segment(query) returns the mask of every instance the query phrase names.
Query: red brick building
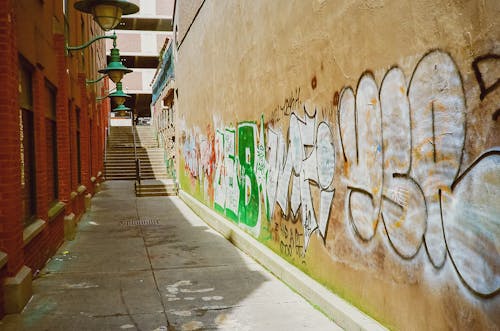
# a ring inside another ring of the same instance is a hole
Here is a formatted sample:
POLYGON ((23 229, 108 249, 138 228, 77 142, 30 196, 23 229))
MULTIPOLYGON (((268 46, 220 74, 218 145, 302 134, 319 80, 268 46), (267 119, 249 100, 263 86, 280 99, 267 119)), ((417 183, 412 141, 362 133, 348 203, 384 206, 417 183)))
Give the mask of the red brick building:
POLYGON ((74 0, 1 0, 0 6, 0 80, 2 87, 0 98, 0 142, 0 282, 0 317, 7 313, 20 311, 31 295, 31 278, 56 251, 65 239, 70 240, 90 198, 98 188, 102 175, 105 137, 110 107, 108 99, 99 101, 99 97, 107 93, 108 85, 107 78, 95 84, 87 84, 85 80, 94 80, 98 75, 97 70, 106 66, 106 55, 105 42, 100 40, 83 50, 66 53, 65 45, 81 45, 103 32, 90 16, 73 9, 74 0))

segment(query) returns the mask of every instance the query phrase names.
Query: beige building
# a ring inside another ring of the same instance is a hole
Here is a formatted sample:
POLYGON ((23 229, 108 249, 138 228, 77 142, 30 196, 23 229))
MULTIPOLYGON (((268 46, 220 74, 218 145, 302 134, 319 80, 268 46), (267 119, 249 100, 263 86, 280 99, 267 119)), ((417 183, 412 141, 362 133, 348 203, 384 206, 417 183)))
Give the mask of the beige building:
POLYGON ((177 173, 181 189, 241 228, 335 293, 393 330, 495 330, 500 324, 500 138, 499 130, 500 79, 500 2, 494 0, 478 1, 366 1, 362 0, 346 1, 196 1, 178 0, 174 17, 175 51, 177 173))
MULTIPOLYGON (((116 33, 118 37, 117 45, 124 65, 134 70, 132 73, 126 75, 122 80, 124 92, 132 96, 124 105, 130 108, 140 117, 151 118, 151 97, 152 91, 151 82, 158 65, 158 56, 166 40, 171 38, 172 34, 172 20, 174 0, 163 1, 163 0, 137 0, 132 2, 136 3, 141 10, 137 13, 123 18, 121 23, 117 28, 116 33)), ((111 40, 108 44, 108 50, 113 46, 111 40)), ((111 89, 116 88, 111 81, 111 89)))

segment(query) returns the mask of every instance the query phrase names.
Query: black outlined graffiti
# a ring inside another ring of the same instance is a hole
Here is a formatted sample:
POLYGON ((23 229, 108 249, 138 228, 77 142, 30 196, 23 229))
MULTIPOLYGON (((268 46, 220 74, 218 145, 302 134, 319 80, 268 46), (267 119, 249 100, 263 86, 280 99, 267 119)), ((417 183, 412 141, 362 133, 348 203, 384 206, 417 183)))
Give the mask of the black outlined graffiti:
POLYGON ((492 117, 493 121, 495 121, 499 118, 500 114, 500 109, 498 109, 493 113, 492 117))
POLYGON ((301 105, 301 101, 300 96, 301 91, 300 86, 290 93, 290 94, 285 100, 283 104, 276 107, 272 112, 271 118, 277 121, 281 120, 279 119, 284 115, 289 117, 293 111, 299 109, 301 105))
POLYGON ((301 258, 305 258, 305 252, 303 244, 303 236, 296 228, 292 227, 288 228, 287 223, 282 223, 280 227, 280 252, 285 255, 289 257, 296 256, 301 258))
POLYGON ((402 70, 397 67, 393 67, 387 72, 382 81, 379 95, 382 113, 383 161, 384 168, 382 210, 381 216, 390 244, 399 255, 405 259, 411 259, 417 254, 423 242, 423 238, 426 228, 426 207, 422 192, 417 183, 409 176, 411 161, 411 132, 410 107, 407 95, 407 83, 402 70))
POLYGON ((391 244, 403 258, 409 259, 417 253, 423 241, 431 263, 438 269, 445 263, 446 250, 441 223, 440 195, 442 190, 450 190, 451 185, 458 172, 462 157, 465 135, 465 97, 463 93, 462 81, 456 65, 448 54, 440 51, 432 51, 425 55, 417 64, 407 89, 402 71, 393 67, 384 78, 379 94, 373 77, 366 73, 361 76, 355 96, 351 88, 343 89, 339 104, 339 126, 344 155, 348 170, 346 175, 349 179, 348 208, 349 220, 356 234, 365 242, 374 236, 380 217, 383 221, 391 244), (379 97, 382 103, 379 107, 379 97))
POLYGON ((351 88, 347 88, 342 91, 339 103, 339 125, 347 171, 346 175, 349 191, 348 196, 349 220, 354 230, 362 240, 367 241, 374 237, 379 220, 382 195, 381 187, 383 178, 382 163, 382 133, 380 105, 378 98, 378 88, 371 73, 367 72, 360 77, 355 97, 351 88))
MULTIPOLYGON (((467 167, 463 158, 466 135, 466 118, 467 108, 462 78, 457 66, 449 53, 434 49, 422 57, 416 65, 409 80, 398 66, 388 69, 379 86, 370 72, 362 73, 355 91, 350 87, 343 88, 333 104, 338 106, 337 116, 338 132, 333 130, 329 119, 318 120, 320 106, 302 106, 290 112, 288 132, 275 129, 272 122, 267 126, 264 152, 266 160, 261 165, 263 185, 267 193, 267 207, 271 220, 271 236, 283 254, 289 256, 305 256, 314 231, 326 243, 329 225, 334 195, 344 191, 345 223, 361 241, 369 242, 375 235, 380 235, 401 258, 407 260, 413 259, 419 253, 425 254, 435 269, 440 269, 449 260, 466 288, 479 297, 494 297, 500 293, 500 206, 497 201, 500 194, 500 146, 486 151, 467 167), (283 218, 273 219, 275 203, 281 208, 283 218), (345 161, 337 166, 336 139, 340 140, 338 156, 345 161)), ((194 173, 200 168, 195 141, 200 138, 193 132, 185 141, 185 157, 188 170, 194 173)), ((235 154, 238 147, 234 131, 221 131, 216 137, 216 152, 223 147, 217 147, 217 141, 230 141, 234 149, 228 156, 235 154)), ((234 167, 232 179, 237 182, 240 175, 233 164, 224 164, 223 173, 234 167)))
POLYGON ((443 212, 443 229, 447 250, 454 267, 465 285, 475 294, 486 297, 492 297, 500 293, 500 260, 498 239, 500 234, 500 206, 497 201, 500 194, 500 147, 496 147, 482 153, 451 185, 452 193, 443 192, 441 199, 441 204, 443 212))
POLYGON ((300 219, 304 230, 304 251, 308 246, 311 236, 317 229, 324 241, 326 237, 331 206, 335 190, 329 188, 333 181, 335 165, 335 151, 331 129, 327 122, 322 122, 317 126, 317 109, 304 104, 303 108, 304 116, 300 118, 295 112, 290 115, 288 134, 288 148, 286 152, 281 136, 269 128, 268 133, 269 168, 268 193, 270 206, 277 202, 280 207, 285 220, 291 219, 294 224, 300 219), (320 189, 319 215, 315 212, 310 185, 314 185, 320 189))
POLYGON ((430 260, 435 267, 440 267, 445 263, 446 253, 441 218, 440 198, 441 192, 450 190, 451 186, 459 171, 465 142, 465 119, 466 107, 462 79, 457 67, 450 55, 441 51, 432 51, 424 56, 417 65, 409 84, 408 93, 412 138, 410 175, 418 183, 424 194, 427 212, 427 226, 424 237, 424 244, 430 260))
MULTIPOLYGON (((449 54, 436 50, 428 53, 417 64, 407 88, 403 72, 397 67, 391 68, 384 77, 379 93, 381 118, 383 155, 382 162, 376 162, 364 171, 371 172, 374 167, 383 169, 383 179, 381 209, 380 215, 391 246, 404 259, 412 259, 423 245, 434 268, 442 268, 448 254, 454 267, 467 288, 477 295, 487 297, 496 296, 500 290, 500 260, 498 239, 500 231, 498 196, 500 196, 500 148, 496 147, 484 153, 459 175, 465 141, 465 121, 466 105, 461 76, 456 65, 449 54)), ((363 145, 371 141, 360 140, 360 119, 378 121, 374 116, 359 115, 358 95, 366 92, 358 87, 356 94, 348 87, 342 91, 339 103, 339 128, 347 176, 355 172, 363 152, 363 145)), ((348 218, 356 234, 365 241, 371 240, 360 229, 358 220, 376 210, 376 202, 367 182, 356 178, 362 185, 348 185, 347 203, 348 207, 348 218), (353 201, 355 196, 365 204, 365 210, 357 208, 353 201)))
POLYGON ((500 86, 500 77, 498 77, 498 68, 496 72, 495 72, 494 68, 500 66, 500 54, 487 54, 478 57, 473 61, 472 66, 475 76, 480 88, 480 99, 482 100, 490 93, 500 86), (493 77, 487 77, 490 71, 497 75, 493 77), (489 81, 487 82, 485 81, 485 77, 489 81))

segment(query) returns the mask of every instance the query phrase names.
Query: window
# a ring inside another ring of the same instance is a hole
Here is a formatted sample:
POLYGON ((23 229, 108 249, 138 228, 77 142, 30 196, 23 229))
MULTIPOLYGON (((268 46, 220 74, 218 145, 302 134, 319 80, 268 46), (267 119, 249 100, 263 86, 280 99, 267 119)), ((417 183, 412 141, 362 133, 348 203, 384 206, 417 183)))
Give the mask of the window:
POLYGON ((75 133, 72 126, 74 119, 73 104, 71 100, 68 100, 68 106, 69 120, 70 126, 69 135, 70 141, 69 145, 70 155, 70 187, 73 188, 75 187, 77 183, 76 184, 74 180, 75 168, 74 170, 75 165, 74 162, 73 157, 75 150, 74 142, 76 141, 75 138, 75 133))
POLYGON ((82 180, 81 179, 81 148, 80 143, 81 145, 80 136, 80 108, 76 107, 75 110, 76 131, 76 145, 77 151, 76 149, 77 163, 77 180, 78 184, 81 184, 82 180))
POLYGON ((57 133, 56 108, 57 92, 55 88, 50 82, 46 81, 46 89, 48 104, 46 114, 46 126, 47 170, 48 202, 49 205, 55 202, 58 198, 58 165, 57 142, 57 133))
POLYGON ((32 89, 32 67, 24 60, 20 58, 19 77, 19 96, 20 110, 19 114, 20 118, 20 136, 21 184, 20 182, 21 190, 22 217, 25 227, 34 221, 36 212, 36 190, 35 167, 34 132, 33 100, 32 89))
POLYGON ((93 122, 94 121, 90 120, 89 138, 88 151, 88 163, 90 171, 90 173, 93 173, 94 169, 93 168, 92 152, 92 148, 95 148, 93 141, 93 122))

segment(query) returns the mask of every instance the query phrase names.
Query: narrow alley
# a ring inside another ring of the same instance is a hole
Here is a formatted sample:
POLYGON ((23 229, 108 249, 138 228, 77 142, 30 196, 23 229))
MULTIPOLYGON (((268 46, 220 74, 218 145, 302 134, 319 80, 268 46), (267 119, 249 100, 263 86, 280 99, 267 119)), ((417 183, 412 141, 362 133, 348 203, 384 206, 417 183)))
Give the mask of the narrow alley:
POLYGON ((257 331, 347 330, 364 331, 411 330, 500 330, 500 1, 392 0, 251 0, 1 0, 0 5, 0 80, 3 88, 0 107, 0 331, 109 330, 171 331, 206 330, 257 331))
POLYGON ((135 198, 133 181, 107 181, 92 200, 91 210, 82 217, 75 240, 65 242, 43 270, 39 271, 33 282, 34 295, 21 314, 7 315, 0 323, 0 330, 243 330, 335 330, 340 328, 279 280, 209 227, 177 197, 159 197, 135 198))

